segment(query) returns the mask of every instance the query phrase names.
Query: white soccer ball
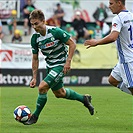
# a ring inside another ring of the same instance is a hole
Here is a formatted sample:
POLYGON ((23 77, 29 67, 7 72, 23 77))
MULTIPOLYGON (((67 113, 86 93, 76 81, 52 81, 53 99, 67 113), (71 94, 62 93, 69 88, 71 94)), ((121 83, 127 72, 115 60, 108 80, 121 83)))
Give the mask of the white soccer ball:
POLYGON ((17 107, 14 111, 14 117, 16 121, 21 122, 25 122, 29 119, 31 115, 31 111, 30 110, 27 106, 23 105, 21 105, 17 107))

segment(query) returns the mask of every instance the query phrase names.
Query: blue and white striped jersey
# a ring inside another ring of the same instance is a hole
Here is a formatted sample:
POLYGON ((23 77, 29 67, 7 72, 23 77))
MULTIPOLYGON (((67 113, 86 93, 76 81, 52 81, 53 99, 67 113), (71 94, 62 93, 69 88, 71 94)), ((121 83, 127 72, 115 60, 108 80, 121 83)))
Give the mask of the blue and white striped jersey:
POLYGON ((120 33, 116 42, 117 43, 117 47, 119 56, 119 59, 120 63, 124 63, 133 61, 133 13, 130 12, 126 10, 122 10, 124 11, 121 11, 118 15, 113 18, 112 23, 112 31, 116 31, 120 32, 120 33))

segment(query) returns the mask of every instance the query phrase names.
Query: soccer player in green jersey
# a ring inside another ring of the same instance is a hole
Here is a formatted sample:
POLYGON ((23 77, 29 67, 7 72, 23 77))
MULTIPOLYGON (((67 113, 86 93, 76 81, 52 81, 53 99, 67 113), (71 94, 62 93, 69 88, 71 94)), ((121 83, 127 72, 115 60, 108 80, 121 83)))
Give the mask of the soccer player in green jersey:
POLYGON ((45 58, 47 66, 46 64, 47 70, 46 68, 47 73, 46 77, 42 80, 38 87, 39 94, 37 100, 36 108, 34 112, 30 118, 27 122, 24 122, 25 125, 30 125, 36 123, 38 119, 39 115, 44 107, 47 101, 47 93, 50 88, 54 94, 57 98, 63 98, 71 100, 76 100, 84 104, 84 105, 89 111, 92 116, 94 113, 94 108, 91 103, 91 96, 87 94, 85 95, 78 94, 78 93, 70 89, 66 88, 64 88, 63 82, 63 78, 70 70, 71 62, 76 46, 76 45, 72 39, 71 39, 70 35, 61 29, 56 27, 50 26, 45 25, 45 17, 42 11, 37 9, 36 9, 30 13, 30 22, 35 31, 36 32, 32 35, 31 42, 33 56, 32 59, 32 66, 33 78, 30 83, 30 87, 33 88, 36 86, 37 79, 37 72, 39 63, 38 56, 39 49, 40 49, 43 55, 47 57, 45 58), (66 46, 68 45, 69 47, 66 46))

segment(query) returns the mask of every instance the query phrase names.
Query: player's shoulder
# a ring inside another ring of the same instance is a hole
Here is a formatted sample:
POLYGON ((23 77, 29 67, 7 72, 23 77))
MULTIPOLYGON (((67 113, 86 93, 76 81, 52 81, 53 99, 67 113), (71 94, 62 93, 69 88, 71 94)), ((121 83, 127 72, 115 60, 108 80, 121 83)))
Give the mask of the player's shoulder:
POLYGON ((121 21, 127 14, 127 12, 120 12, 120 13, 115 16, 114 15, 113 22, 114 20, 117 21, 115 20, 121 21))
POLYGON ((128 16, 132 16, 133 14, 132 12, 131 14, 131 12, 127 10, 125 10, 121 11, 117 16, 114 17, 121 19, 128 18, 128 16))
POLYGON ((62 31, 62 29, 58 27, 52 26, 50 26, 46 25, 46 27, 47 33, 51 33, 54 34, 55 32, 55 34, 62 31))
POLYGON ((32 37, 35 36, 37 36, 41 34, 35 31, 32 33, 32 37))
POLYGON ((37 33, 35 30, 31 36, 31 42, 33 39, 33 41, 37 40, 38 37, 40 37, 40 33, 37 33))
POLYGON ((49 30, 53 31, 56 30, 61 29, 58 27, 46 25, 46 29, 49 30))
POLYGON ((124 16, 130 14, 131 12, 127 10, 125 10, 121 11, 118 15, 120 16, 124 16))

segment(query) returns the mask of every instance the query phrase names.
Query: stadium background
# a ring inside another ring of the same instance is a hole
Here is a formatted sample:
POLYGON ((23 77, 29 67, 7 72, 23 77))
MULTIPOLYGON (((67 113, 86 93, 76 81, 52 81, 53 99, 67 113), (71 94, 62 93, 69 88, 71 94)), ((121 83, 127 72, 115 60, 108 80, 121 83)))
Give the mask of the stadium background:
MULTIPOLYGON (((0 72, 0 86, 28 86, 29 82, 32 79, 31 62, 30 35, 23 38, 23 44, 11 44, 11 35, 8 35, 8 31, 6 22, 9 16, 12 9, 16 9, 18 13, 17 12, 18 24, 18 28, 23 31, 23 19, 21 18, 21 14, 20 10, 21 6, 21 2, 18 0, 0 0, 0 9, 1 17, 3 25, 3 30, 5 34, 5 39, 2 44, 0 50, 0 63, 1 61, 0 68, 1 68, 0 72)), ((77 44, 78 53, 74 55, 74 58, 72 64, 72 69, 70 73, 64 78, 65 85, 70 86, 70 85, 77 86, 104 86, 109 85, 107 79, 110 72, 113 67, 117 62, 117 54, 116 49, 114 44, 92 48, 88 50, 81 44, 77 44)), ((72 18, 75 10, 86 11, 90 18, 91 22, 87 22, 88 28, 95 26, 95 23, 92 15, 95 9, 99 6, 100 2, 104 2, 107 7, 109 18, 108 16, 107 23, 111 23, 112 17, 115 15, 112 15, 108 8, 108 1, 104 0, 100 1, 94 0, 95 1, 90 0, 86 1, 87 0, 78 0, 79 4, 76 8, 73 4, 73 1, 69 0, 49 0, 45 1, 41 0, 33 0, 34 4, 37 8, 42 9, 48 19, 52 14, 55 7, 58 2, 60 2, 65 12, 65 20, 71 23, 72 18)), ((40 63, 38 77, 38 83, 40 82, 45 74, 45 69, 44 71, 45 66, 44 59, 40 52, 40 63)), ((126 4, 128 10, 132 11, 132 1, 127 0, 126 4)))

